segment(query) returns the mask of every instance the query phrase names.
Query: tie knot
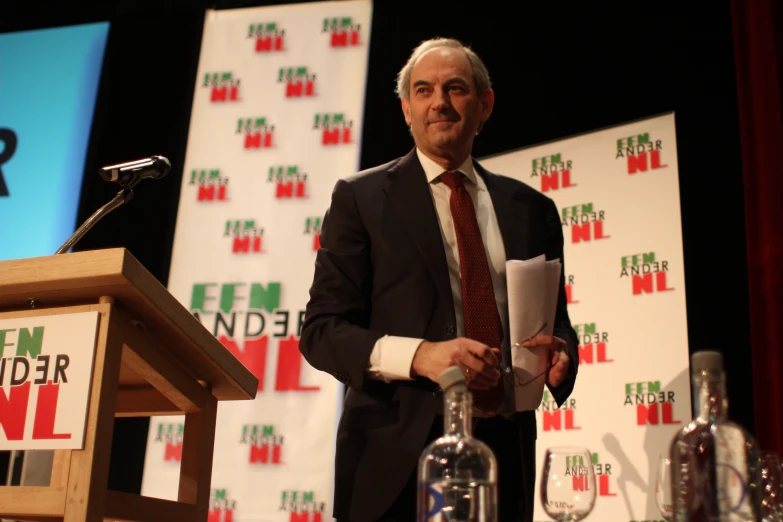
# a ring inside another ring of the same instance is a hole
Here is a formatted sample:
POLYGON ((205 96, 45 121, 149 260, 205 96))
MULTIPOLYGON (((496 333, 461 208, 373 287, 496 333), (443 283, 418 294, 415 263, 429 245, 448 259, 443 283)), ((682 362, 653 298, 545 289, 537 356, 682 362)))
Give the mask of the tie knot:
POLYGON ((453 191, 456 187, 463 187, 462 174, 458 171, 446 171, 439 176, 441 181, 445 184, 453 191))

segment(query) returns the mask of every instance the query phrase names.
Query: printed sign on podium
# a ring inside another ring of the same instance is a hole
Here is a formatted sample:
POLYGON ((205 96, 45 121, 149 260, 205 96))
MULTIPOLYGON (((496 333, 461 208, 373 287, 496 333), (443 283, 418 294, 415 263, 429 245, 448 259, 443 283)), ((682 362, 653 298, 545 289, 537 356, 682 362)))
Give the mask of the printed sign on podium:
POLYGON ((82 449, 96 342, 98 312, 81 313, 0 320, 0 450, 82 449))

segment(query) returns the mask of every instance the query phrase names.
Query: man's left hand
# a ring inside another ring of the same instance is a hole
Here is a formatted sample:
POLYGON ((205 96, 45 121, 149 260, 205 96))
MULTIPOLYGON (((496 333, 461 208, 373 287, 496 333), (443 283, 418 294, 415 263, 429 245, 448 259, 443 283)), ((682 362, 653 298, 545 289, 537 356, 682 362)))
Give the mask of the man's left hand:
POLYGON ((521 347, 529 348, 544 347, 549 350, 549 369, 547 375, 547 382, 552 386, 558 386, 563 382, 568 374, 569 370, 570 359, 567 352, 567 345, 564 340, 554 336, 540 335, 520 343, 521 347))

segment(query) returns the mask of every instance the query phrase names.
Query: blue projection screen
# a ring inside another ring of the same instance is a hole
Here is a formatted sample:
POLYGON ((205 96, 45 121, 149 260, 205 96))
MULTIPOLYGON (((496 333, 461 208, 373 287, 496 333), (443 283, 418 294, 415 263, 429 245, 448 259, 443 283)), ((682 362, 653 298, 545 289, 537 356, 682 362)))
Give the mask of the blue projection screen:
POLYGON ((0 260, 52 255, 74 230, 90 131, 109 26, 108 22, 58 28, 0 34, 0 260))

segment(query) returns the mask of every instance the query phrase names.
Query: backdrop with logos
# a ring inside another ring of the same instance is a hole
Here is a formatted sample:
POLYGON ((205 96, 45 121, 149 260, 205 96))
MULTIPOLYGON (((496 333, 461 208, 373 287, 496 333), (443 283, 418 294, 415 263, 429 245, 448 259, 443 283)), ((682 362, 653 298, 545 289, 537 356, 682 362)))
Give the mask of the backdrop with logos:
MULTIPOLYGON (((297 346, 319 241, 320 224, 336 181, 358 171, 372 4, 367 0, 211 11, 206 14, 173 249, 169 290, 260 379, 255 401, 221 404, 218 412, 209 521, 214 522, 271 520, 313 522, 331 518, 334 438, 342 397, 342 385, 328 375, 316 371, 304 362, 297 346)), ((182 417, 157 417, 150 424, 142 494, 176 500, 183 429, 182 417)))
MULTIPOLYGON (((544 455, 547 447, 576 446, 590 449, 596 474, 597 501, 590 519, 620 521, 662 520, 655 501, 658 456, 668 454, 669 441, 691 418, 688 346, 678 170, 674 114, 668 114, 486 158, 480 161, 489 171, 517 178, 552 198, 558 206, 563 227, 566 288, 570 318, 581 343, 578 378, 570 399, 559 410, 548 391, 538 409, 536 521, 548 520, 540 504, 540 482, 544 455)), ((580 477, 573 477, 574 489, 585 487, 580 477)))
MULTIPOLYGON (((219 408, 210 521, 251 520, 321 520, 330 518, 334 437, 343 390, 335 380, 310 368, 298 352, 298 339, 319 240, 320 223, 336 180, 358 171, 371 9, 368 0, 208 12, 206 19, 179 208, 169 288, 259 379, 258 397, 251 403, 224 404, 219 408)), ((674 114, 670 114, 483 159, 488 170, 518 178, 553 198, 561 212, 565 242, 565 265, 570 316, 580 340, 580 374, 570 401, 559 410, 547 393, 538 411, 538 467, 546 447, 569 445, 589 448, 598 474, 595 517, 609 520, 647 520, 660 518, 654 499, 657 457, 666 452, 671 436, 690 418, 684 275, 674 114)), ((183 426, 181 417, 154 418, 150 426, 142 494, 175 499, 183 426)), ((537 504, 536 520, 547 519, 537 504)))

